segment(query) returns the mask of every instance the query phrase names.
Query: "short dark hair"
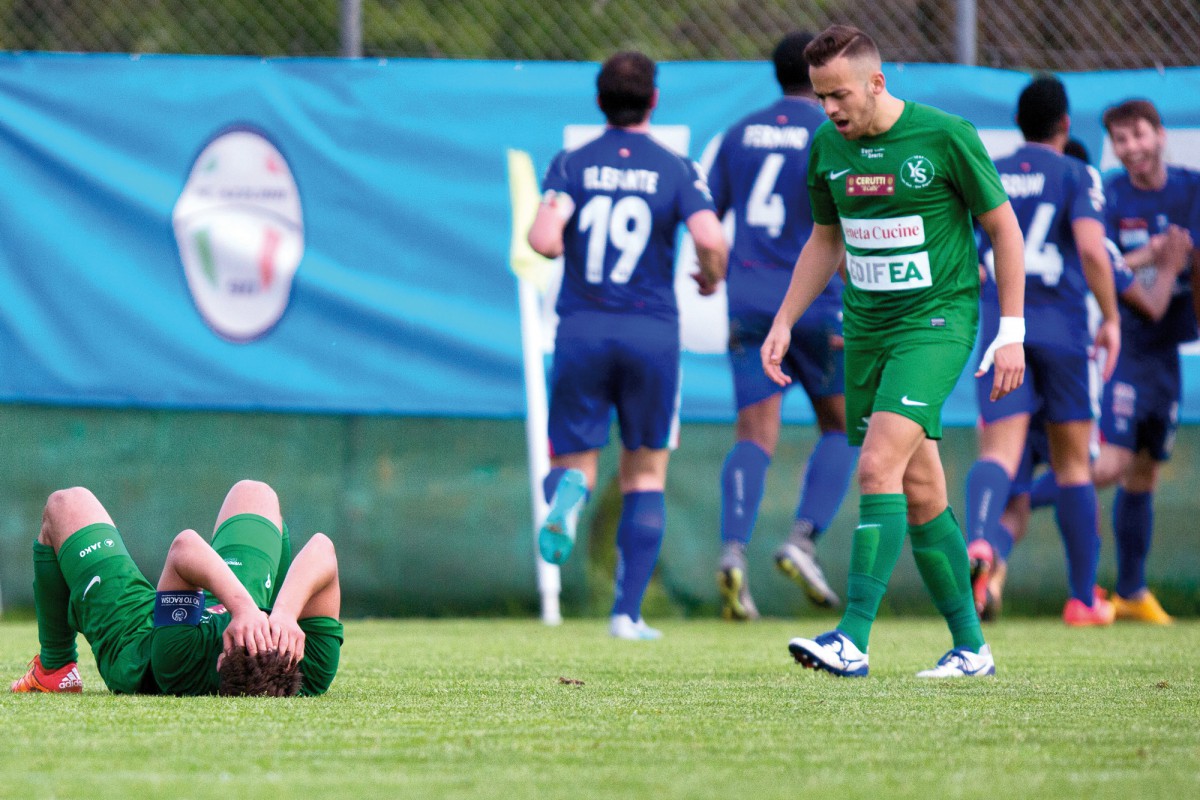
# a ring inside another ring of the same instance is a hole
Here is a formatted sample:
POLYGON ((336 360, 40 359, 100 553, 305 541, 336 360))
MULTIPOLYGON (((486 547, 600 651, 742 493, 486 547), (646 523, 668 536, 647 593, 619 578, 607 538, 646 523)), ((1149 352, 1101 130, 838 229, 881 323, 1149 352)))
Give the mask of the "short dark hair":
POLYGON ((880 57, 877 45, 869 35, 856 27, 845 25, 832 25, 817 35, 805 49, 804 54, 810 66, 821 67, 840 56, 851 58, 868 56, 876 60, 880 57))
POLYGON ((302 682, 302 675, 298 667, 275 651, 260 651, 252 656, 244 646, 226 651, 222 663, 218 670, 219 680, 218 694, 222 696, 252 696, 289 697, 299 694, 302 682))
POLYGON ((1144 119, 1155 128, 1161 129, 1164 125, 1157 109, 1151 101, 1141 98, 1134 98, 1122 102, 1108 108, 1102 115, 1102 123, 1111 135, 1113 125, 1126 125, 1133 124, 1140 119, 1144 119))
POLYGON ((644 121, 653 101, 655 87, 656 65, 651 59, 642 53, 634 51, 617 52, 604 62, 596 81, 599 105, 609 123, 614 126, 622 127, 639 124, 644 121))
POLYGON ((1065 87, 1057 77, 1047 74, 1037 77, 1022 90, 1017 103, 1016 122, 1026 140, 1033 142, 1046 142, 1053 137, 1061 121, 1069 112, 1068 98, 1065 87))
POLYGON ((1079 140, 1073 137, 1068 140, 1064 146, 1063 154, 1075 158, 1086 164, 1090 164, 1090 154, 1085 145, 1079 140))
POLYGON ((805 49, 814 38, 814 34, 804 31, 788 33, 777 45, 772 56, 776 78, 784 94, 797 94, 811 89, 811 83, 808 71, 808 63, 804 53, 805 49))

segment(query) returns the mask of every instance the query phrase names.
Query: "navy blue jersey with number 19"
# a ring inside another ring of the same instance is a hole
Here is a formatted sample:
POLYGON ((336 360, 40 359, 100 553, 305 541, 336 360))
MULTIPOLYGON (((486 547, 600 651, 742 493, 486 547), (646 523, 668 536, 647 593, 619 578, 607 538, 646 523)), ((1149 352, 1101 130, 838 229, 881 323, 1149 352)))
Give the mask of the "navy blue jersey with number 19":
POLYGON ((559 316, 590 310, 637 313, 672 320, 679 318, 674 291, 674 267, 678 225, 698 211, 714 209, 706 184, 695 165, 644 133, 609 127, 599 138, 574 150, 560 152, 551 163, 542 190, 570 196, 575 207, 564 229, 564 278, 557 305, 559 316))

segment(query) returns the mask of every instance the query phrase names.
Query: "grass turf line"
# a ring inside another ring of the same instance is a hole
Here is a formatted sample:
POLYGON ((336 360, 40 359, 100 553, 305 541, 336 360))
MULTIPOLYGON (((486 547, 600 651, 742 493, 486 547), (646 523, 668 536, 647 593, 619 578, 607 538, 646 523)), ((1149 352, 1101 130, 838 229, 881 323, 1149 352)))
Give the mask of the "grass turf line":
MULTIPOLYGON (((118 697, 105 693, 82 639, 83 696, 1 696, 0 797, 226 798, 243 796, 364 797, 762 798, 807 796, 839 798, 1007 798, 1011 797, 1180 798, 1200 784, 1200 623, 1187 621, 1165 629, 1121 624, 1104 630, 1068 630, 1057 621, 1008 619, 986 630, 998 661, 997 679, 928 682, 913 677, 950 646, 940 620, 888 618, 875 626, 871 678, 844 681, 798 667, 785 650, 790 636, 815 634, 825 621, 767 621, 747 626, 708 621, 667 621, 662 642, 620 642, 607 638, 604 620, 570 620, 559 629, 517 620, 350 621, 341 671, 329 695, 313 700, 118 697)), ((0 623, 0 663, 5 681, 15 679, 37 647, 32 623, 0 623)))

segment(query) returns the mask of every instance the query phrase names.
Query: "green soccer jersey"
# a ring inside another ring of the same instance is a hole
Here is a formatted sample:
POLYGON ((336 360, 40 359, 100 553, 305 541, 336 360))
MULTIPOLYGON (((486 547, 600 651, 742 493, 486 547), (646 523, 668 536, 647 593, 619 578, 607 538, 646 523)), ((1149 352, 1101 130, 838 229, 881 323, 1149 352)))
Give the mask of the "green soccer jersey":
POLYGON ((844 329, 847 337, 878 337, 934 329, 949 338, 973 344, 978 318, 978 258, 972 218, 1000 206, 1007 198, 995 168, 973 126, 964 119, 918 103, 906 102, 901 116, 889 130, 878 136, 846 141, 831 123, 823 124, 814 135, 807 174, 814 221, 821 224, 840 224, 846 247, 847 284, 844 294, 844 329))

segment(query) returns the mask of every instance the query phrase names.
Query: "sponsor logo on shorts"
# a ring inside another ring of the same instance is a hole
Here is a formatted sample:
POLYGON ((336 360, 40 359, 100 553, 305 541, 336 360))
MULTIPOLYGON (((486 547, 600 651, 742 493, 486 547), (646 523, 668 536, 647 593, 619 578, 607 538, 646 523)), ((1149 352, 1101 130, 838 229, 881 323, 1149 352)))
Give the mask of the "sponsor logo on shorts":
POLYGON ((80 558, 84 558, 93 552, 97 551, 102 547, 111 548, 115 546, 115 540, 108 538, 100 542, 95 542, 80 550, 78 554, 80 558))
POLYGON ((862 175, 849 175, 846 179, 845 191, 847 196, 866 196, 893 195, 895 191, 895 176, 888 174, 866 174, 862 175))
POLYGON ((841 223, 844 239, 847 244, 862 249, 879 249, 923 246, 926 241, 923 219, 919 214, 901 217, 876 219, 841 218, 841 223))
POLYGON ((928 252, 922 251, 917 253, 889 256, 860 256, 848 253, 846 264, 851 283, 858 289, 866 291, 897 291, 930 287, 932 283, 928 252))
POLYGON ((903 395, 900 401, 902 405, 910 407, 927 407, 928 403, 910 399, 907 395, 903 395))
POLYGON ((1135 411, 1137 394, 1136 388, 1131 384, 1123 382, 1114 382, 1112 392, 1112 412, 1115 417, 1132 417, 1135 411))
POLYGON ((901 180, 906 186, 916 189, 921 189, 931 184, 936 173, 933 163, 923 155, 914 155, 905 160, 901 166, 901 180))
POLYGON ((94 586, 99 584, 103 579, 99 576, 93 576, 93 577, 82 592, 81 599, 86 599, 87 594, 94 586))

